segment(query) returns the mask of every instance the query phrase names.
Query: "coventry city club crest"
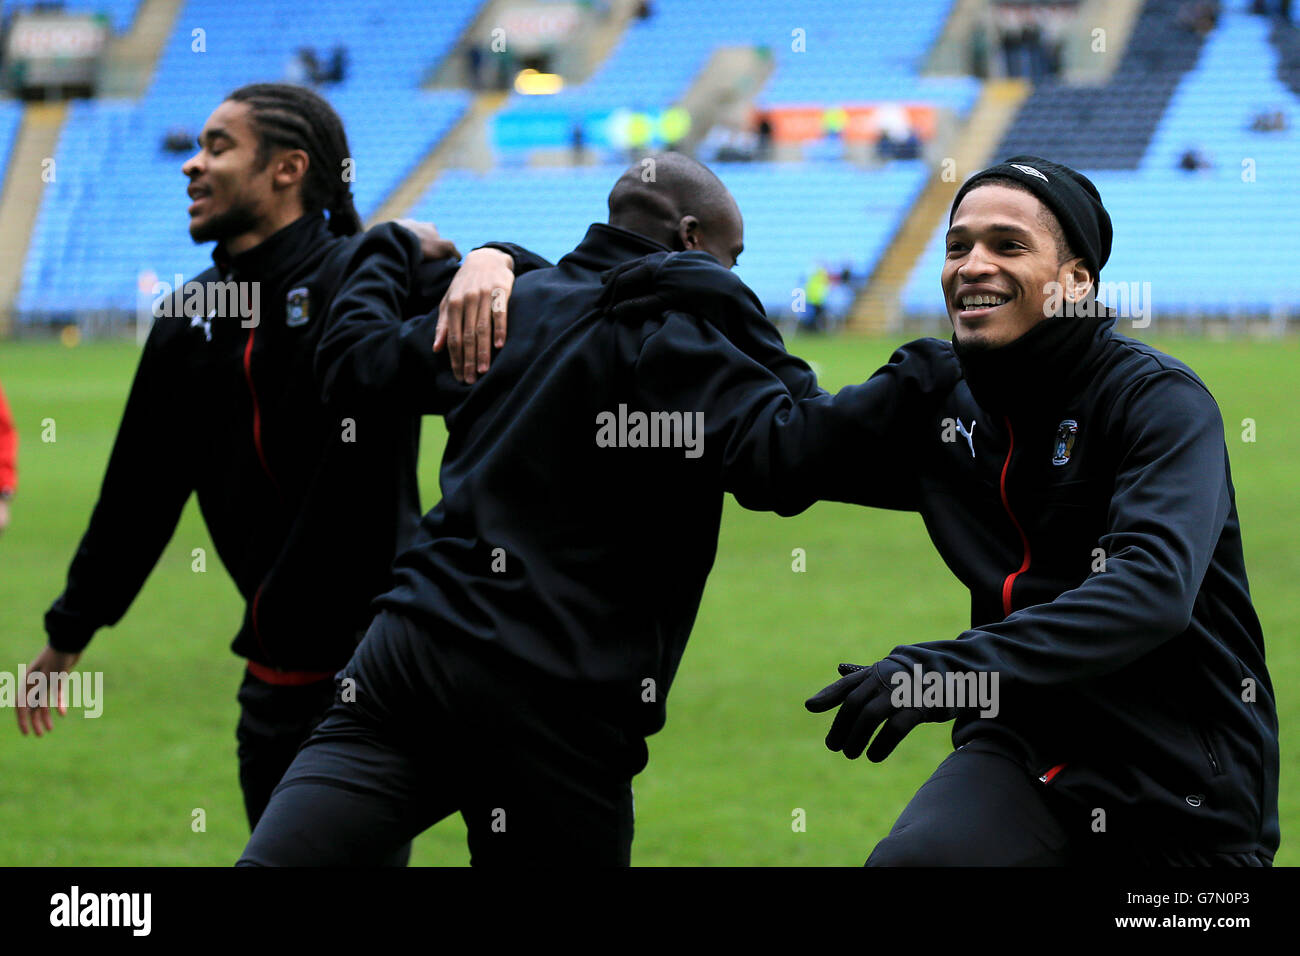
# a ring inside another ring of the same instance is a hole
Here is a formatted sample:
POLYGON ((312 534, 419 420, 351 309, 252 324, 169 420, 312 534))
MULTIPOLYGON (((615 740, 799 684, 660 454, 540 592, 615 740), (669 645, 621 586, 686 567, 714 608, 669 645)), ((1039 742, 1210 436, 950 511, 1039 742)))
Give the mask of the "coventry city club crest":
POLYGON ((310 317, 309 289, 302 287, 293 290, 288 293, 286 301, 286 327, 297 327, 306 324, 310 317))
POLYGON ((1058 427, 1052 463, 1057 466, 1066 464, 1069 460, 1079 427, 1077 422, 1073 420, 1063 420, 1058 427))

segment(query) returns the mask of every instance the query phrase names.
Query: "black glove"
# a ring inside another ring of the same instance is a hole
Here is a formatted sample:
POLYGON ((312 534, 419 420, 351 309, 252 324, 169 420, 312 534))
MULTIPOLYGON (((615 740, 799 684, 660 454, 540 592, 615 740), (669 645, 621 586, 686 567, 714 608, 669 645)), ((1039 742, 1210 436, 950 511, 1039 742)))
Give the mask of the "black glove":
MULTIPOLYGON (((897 673, 908 674, 905 667, 887 658, 869 667, 851 664, 839 664, 839 672, 844 676, 805 702, 806 709, 814 713, 821 713, 840 705, 826 739, 828 750, 842 751, 849 760, 858 758, 879 726, 884 725, 866 753, 871 762, 882 762, 910 731, 923 722, 942 722, 956 717, 956 709, 949 707, 897 707, 892 700, 897 687, 893 679, 897 673)), ((919 698, 921 688, 914 688, 914 699, 919 698)))

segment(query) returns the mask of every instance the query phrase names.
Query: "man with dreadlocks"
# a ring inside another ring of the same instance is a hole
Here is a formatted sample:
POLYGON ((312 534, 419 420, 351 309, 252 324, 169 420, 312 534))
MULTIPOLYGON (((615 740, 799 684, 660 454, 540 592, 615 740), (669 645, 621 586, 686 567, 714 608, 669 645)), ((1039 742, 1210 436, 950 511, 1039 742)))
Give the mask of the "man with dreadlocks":
MULTIPOLYGON (((421 410, 325 400, 313 364, 338 277, 365 236, 342 170, 350 152, 341 121, 329 104, 309 90, 282 84, 255 84, 235 90, 206 120, 196 154, 186 161, 191 236, 195 242, 215 241, 214 266, 186 285, 154 324, 140 360, 97 504, 70 568, 66 588, 44 617, 49 643, 30 668, 46 674, 71 671, 96 629, 115 624, 130 606, 172 535, 185 502, 194 491, 216 549, 247 605, 232 649, 247 660, 238 729, 240 777, 250 827, 256 824, 274 786, 334 695, 333 675, 350 657, 370 618, 369 600, 388 586, 390 564, 414 534, 421 512, 416 473, 421 410)), ((448 368, 443 343, 459 339, 460 314, 470 316, 484 336, 491 289, 511 286, 513 266, 523 270, 549 264, 512 245, 472 252, 458 274, 451 246, 426 224, 411 224, 420 239, 404 315, 424 317, 410 323, 411 338, 429 375, 448 368)), ((49 703, 17 712, 21 732, 52 730, 49 703)), ((467 370, 475 371, 475 347, 466 342, 467 370)))

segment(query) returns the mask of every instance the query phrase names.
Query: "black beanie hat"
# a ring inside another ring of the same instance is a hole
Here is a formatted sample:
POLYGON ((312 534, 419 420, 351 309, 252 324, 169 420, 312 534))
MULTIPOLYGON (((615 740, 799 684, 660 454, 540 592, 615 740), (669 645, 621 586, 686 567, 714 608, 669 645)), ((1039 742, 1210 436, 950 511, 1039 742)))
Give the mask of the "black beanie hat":
POLYGON ((1102 203, 1097 188, 1087 177, 1068 167, 1032 155, 1017 155, 972 175, 959 189, 952 204, 949 220, 950 225, 962 198, 982 180, 992 177, 1006 177, 1023 184, 1055 214, 1072 248, 1091 269, 1096 280, 1110 255, 1113 233, 1111 220, 1102 203))

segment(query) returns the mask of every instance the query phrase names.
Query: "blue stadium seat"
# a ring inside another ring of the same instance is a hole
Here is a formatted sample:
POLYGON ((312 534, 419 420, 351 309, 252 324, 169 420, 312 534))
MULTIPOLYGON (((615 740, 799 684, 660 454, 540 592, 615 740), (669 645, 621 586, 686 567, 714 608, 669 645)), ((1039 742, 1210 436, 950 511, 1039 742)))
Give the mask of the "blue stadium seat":
MULTIPOLYGON (((834 270, 848 263, 858 275, 870 270, 922 187, 927 174, 924 162, 897 162, 881 170, 869 171, 845 163, 787 164, 718 164, 713 167, 735 196, 745 221, 745 250, 736 269, 773 315, 790 311, 793 292, 819 262, 834 270)), ((413 215, 436 222, 441 233, 466 250, 491 239, 510 238, 554 260, 575 246, 590 223, 607 220, 606 197, 624 167, 612 166, 497 170, 487 174, 459 171, 444 173, 417 206, 413 215)))
POLYGON ((3 182, 9 158, 16 138, 22 115, 22 106, 16 102, 8 101, 0 101, 0 182, 3 182))
POLYGON ((195 248, 188 238, 183 157, 161 151, 166 131, 179 126, 194 135, 224 95, 244 83, 283 79, 289 60, 299 47, 314 47, 323 60, 335 44, 347 45, 349 68, 345 82, 321 89, 343 117, 355 161, 354 198, 363 219, 371 213, 466 110, 471 96, 464 91, 423 91, 418 87, 426 73, 451 50, 481 4, 481 0, 442 0, 434 6, 419 0, 387 0, 383 5, 355 2, 316 5, 308 17, 294 0, 237 3, 230 0, 189 0, 182 9, 151 86, 140 102, 99 100, 73 102, 55 157, 57 177, 46 189, 27 257, 17 304, 22 321, 34 320, 42 313, 71 309, 137 309, 140 277, 155 274, 170 283, 177 272, 188 277, 210 264, 210 247, 195 248))
POLYGON ((632 110, 656 113, 676 103, 719 46, 767 47, 776 61, 775 73, 758 101, 765 105, 865 103, 884 101, 924 102, 965 114, 978 96, 979 83, 970 77, 920 77, 924 56, 940 34, 953 0, 911 0, 904 9, 889 0, 867 0, 846 5, 838 0, 709 0, 657 0, 651 19, 633 22, 609 58, 587 82, 552 96, 513 95, 495 123, 494 146, 505 157, 539 147, 568 146, 574 122, 582 122, 588 146, 603 147, 611 143, 604 126, 613 110, 632 110))

